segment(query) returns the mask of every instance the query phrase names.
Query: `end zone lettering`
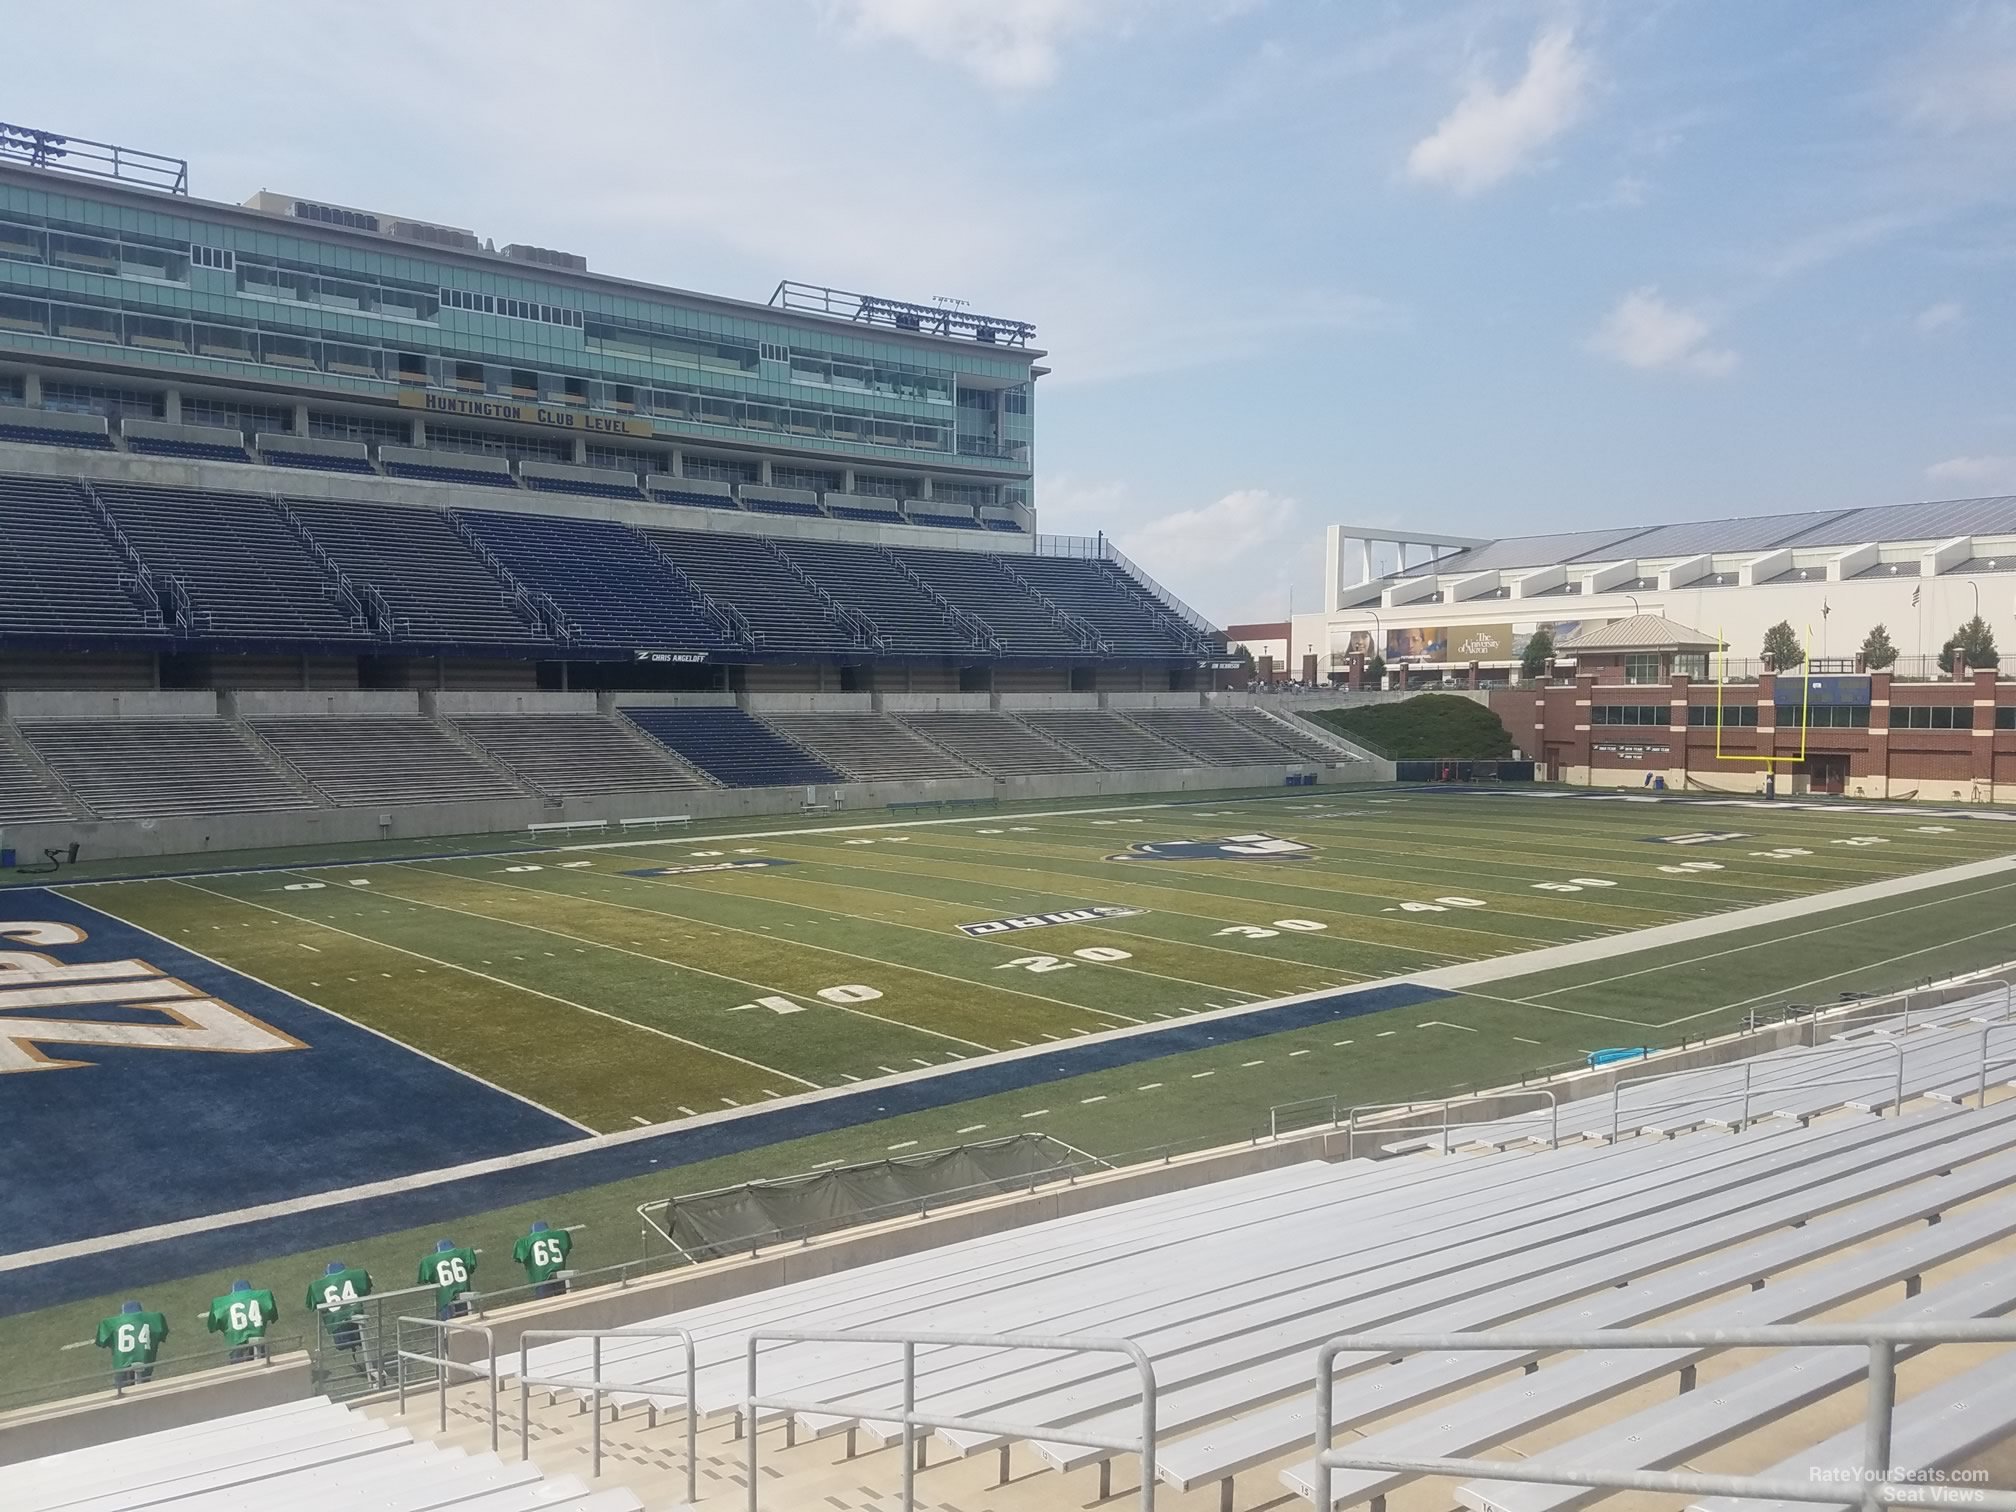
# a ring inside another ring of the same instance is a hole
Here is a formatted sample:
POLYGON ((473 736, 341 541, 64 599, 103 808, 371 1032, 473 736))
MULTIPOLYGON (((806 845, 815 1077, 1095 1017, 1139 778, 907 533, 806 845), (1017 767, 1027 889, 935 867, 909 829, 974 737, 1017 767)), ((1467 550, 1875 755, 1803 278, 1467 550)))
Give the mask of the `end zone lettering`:
POLYGON ((1144 909, 1104 905, 1012 918, 957 925, 958 932, 973 937, 1054 925, 1135 916, 1145 913, 1144 909))

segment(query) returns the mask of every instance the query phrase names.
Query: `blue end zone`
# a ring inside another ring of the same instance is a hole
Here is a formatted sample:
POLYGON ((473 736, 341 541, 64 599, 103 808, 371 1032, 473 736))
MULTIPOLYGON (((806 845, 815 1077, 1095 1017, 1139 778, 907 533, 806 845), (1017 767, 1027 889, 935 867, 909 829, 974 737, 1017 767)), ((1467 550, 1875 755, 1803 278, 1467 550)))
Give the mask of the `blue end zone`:
POLYGON ((31 944, 24 921, 0 924, 0 951, 40 955, 64 965, 142 961, 159 975, 112 967, 59 986, 73 1001, 24 1005, 23 994, 58 985, 0 968, 0 1040, 24 1019, 74 1021, 80 1040, 39 1033, 28 1040, 31 1056, 82 1065, 0 1072, 0 1162, 9 1232, 40 1247, 324 1191, 582 1138, 581 1128, 389 1040, 80 903, 43 889, 10 889, 0 896, 5 919, 70 925, 88 937, 77 944, 31 944), (204 1032, 188 1030, 185 1050, 90 1043, 92 1029, 174 1025, 169 1007, 187 1012, 206 995, 240 1012, 222 1017, 255 1049, 239 1053, 204 1048, 204 1032), (182 998, 120 1002, 122 990, 137 998, 165 976, 196 990, 182 998))
MULTIPOLYGON (((676 1167, 814 1135, 1132 1064, 1456 996, 1448 991, 1408 983, 1346 992, 1231 1015, 945 1071, 934 1076, 746 1114, 715 1123, 539 1159, 495 1173, 414 1190, 0 1274, 0 1316, 281 1255, 325 1247, 648 1174, 669 1175, 676 1167)), ((444 1158, 427 1162, 430 1169, 453 1163, 444 1158)))

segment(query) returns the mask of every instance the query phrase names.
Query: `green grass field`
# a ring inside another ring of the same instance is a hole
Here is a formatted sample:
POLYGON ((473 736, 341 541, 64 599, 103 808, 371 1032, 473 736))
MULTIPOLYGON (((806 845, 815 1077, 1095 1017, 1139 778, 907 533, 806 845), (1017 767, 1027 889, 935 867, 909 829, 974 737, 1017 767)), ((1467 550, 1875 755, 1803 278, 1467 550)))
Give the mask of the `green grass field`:
MULTIPOLYGON (((779 823, 552 852, 378 860, 64 885, 68 894, 471 1072, 597 1131, 622 1130, 1238 1005, 1585 941, 2004 855, 2016 837, 2003 823, 1841 809, 1743 808, 1384 790, 1012 811, 947 821, 779 823), (1295 859, 1114 859, 1134 845, 1257 835, 1300 843, 1295 859), (970 937, 958 926, 1100 905, 1137 913, 970 937), (790 863, 732 870, 679 870, 753 861, 790 863), (1681 845, 1670 838, 1704 832, 1728 837, 1681 845)), ((1264 1131, 1270 1107, 1312 1097, 1381 1102, 1500 1084, 1613 1044, 1665 1044, 1730 1028, 1750 1009, 1903 985, 2016 958, 2016 874, 1947 885, 1708 937, 1543 971, 1518 970, 1425 1005, 1178 1054, 702 1162, 524 1207, 469 1215, 458 1236, 501 1249, 534 1216, 590 1224, 577 1263, 604 1265, 636 1255, 639 1200, 899 1151, 1037 1129, 1108 1160, 1169 1143, 1195 1147, 1264 1131)), ((30 1368, 89 1365, 53 1354, 117 1301, 107 1297, 0 1320, 0 1349, 30 1368)), ((318 1257, 270 1255, 149 1293, 186 1312, 254 1262, 284 1296, 296 1294, 318 1257)), ((403 1279, 432 1230, 360 1236, 345 1254, 403 1279)))

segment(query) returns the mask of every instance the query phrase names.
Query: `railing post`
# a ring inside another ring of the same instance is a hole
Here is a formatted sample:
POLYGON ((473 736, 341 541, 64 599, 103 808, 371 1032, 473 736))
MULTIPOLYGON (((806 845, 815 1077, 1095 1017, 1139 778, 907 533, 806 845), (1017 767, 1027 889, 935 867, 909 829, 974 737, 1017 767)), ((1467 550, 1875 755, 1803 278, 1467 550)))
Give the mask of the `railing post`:
POLYGON ((529 1400, 530 1388, 527 1382, 529 1371, 529 1346, 525 1339, 521 1337, 519 1381, 520 1379, 520 1438, 521 1462, 529 1459, 529 1400))
POLYGON ((697 1502, 697 1357, 697 1344, 689 1331, 684 1339, 686 1360, 685 1373, 685 1436, 687 1501, 689 1508, 697 1502))
POLYGON ((1559 1097, 1549 1091, 1550 1107, 1550 1150, 1558 1150, 1559 1144, 1559 1097))
POLYGON ((1985 1109, 1988 1085, 1989 1041, 1992 1025, 1984 1024, 1982 1028, 1981 1041, 1981 1062, 1979 1072, 1977 1091, 1977 1108, 1985 1109))
POLYGON ((1154 1512, 1158 1465, 1157 1422, 1157 1385, 1151 1363, 1144 1358, 1140 1362, 1143 1383, 1142 1398, 1142 1448, 1140 1457, 1141 1499, 1142 1512, 1154 1512))
POLYGON ((914 1440, 915 1436, 915 1344, 906 1340, 903 1346, 903 1367, 902 1502, 903 1512, 915 1512, 914 1488, 915 1468, 914 1440))
POLYGON ((747 1491, 746 1506, 747 1512, 757 1512, 758 1461, 753 1404, 757 1395, 757 1341, 753 1333, 747 1344, 747 1396, 742 1415, 742 1424, 747 1438, 746 1461, 747 1491))
POLYGON ((1738 1127, 1738 1133, 1749 1128, 1751 1120, 1752 1093, 1754 1076, 1754 1061, 1745 1059, 1745 1084, 1742 1114, 1738 1127))
POLYGON ((601 1366, 602 1350, 602 1337, 598 1333, 591 1341, 591 1408, 593 1419, 591 1430, 591 1478, 599 1480, 601 1475, 602 1444, 601 1423, 601 1411, 603 1386, 601 1366))
MULTIPOLYGON (((399 1415, 403 1417, 407 1409, 407 1397, 403 1355, 403 1340, 401 1340, 401 1351, 394 1351, 400 1365, 397 1384, 399 1415)), ((359 1344, 359 1354, 363 1354, 365 1347, 361 1334, 364 1319, 360 1312, 356 1321, 360 1331, 359 1344)))
POLYGON ((1886 1512, 1879 1488, 1889 1479, 1895 1385, 1893 1344, 1888 1339, 1872 1339, 1869 1344, 1868 1388, 1861 1506, 1864 1512, 1886 1512))
POLYGON ((1450 1133, 1451 1101, 1445 1097, 1442 1108, 1442 1152, 1446 1157, 1450 1152, 1450 1133))
POLYGON ((1313 1501, 1316 1512, 1332 1512, 1332 1478, 1327 1456, 1332 1447, 1333 1389, 1332 1375, 1335 1350, 1327 1344, 1320 1349, 1317 1357, 1314 1444, 1315 1451, 1312 1478, 1313 1501))
POLYGON ((1906 1090, 1906 1065, 1907 1053, 1903 1044, 1895 1044, 1898 1060, 1895 1087, 1895 1116, 1900 1119, 1904 1116, 1903 1112, 1906 1090))

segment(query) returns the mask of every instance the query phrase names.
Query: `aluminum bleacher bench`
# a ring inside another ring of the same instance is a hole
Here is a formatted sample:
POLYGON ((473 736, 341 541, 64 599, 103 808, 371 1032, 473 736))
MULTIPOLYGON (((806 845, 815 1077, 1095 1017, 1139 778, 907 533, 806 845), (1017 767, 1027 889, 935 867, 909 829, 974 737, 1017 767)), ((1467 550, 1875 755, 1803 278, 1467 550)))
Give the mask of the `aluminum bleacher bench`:
POLYGON ((574 820, 570 821, 547 821, 531 823, 526 826, 529 833, 536 837, 607 832, 608 820, 574 820))
MULTIPOLYGON (((1892 1422, 1891 1469, 1916 1477, 1961 1463, 2016 1430, 2016 1391, 2009 1390, 2010 1368, 2005 1355, 1898 1403, 1892 1422)), ((1810 1481, 1825 1475, 1846 1487, 1859 1486, 1865 1433, 1859 1426, 1793 1456, 1762 1473, 1762 1478, 1810 1481)), ((1861 1503, 1859 1497, 1837 1503, 1771 1501, 1756 1499, 1710 1498, 1691 1503, 1687 1512, 1850 1512, 1861 1503)), ((1959 1488, 1958 1506, 1965 1506, 1965 1488, 1959 1488)))
MULTIPOLYGON (((1553 1423, 1600 1401, 1695 1363, 1710 1351, 1700 1348, 1593 1351, 1559 1363, 1530 1378, 1518 1378, 1452 1402, 1439 1413, 1419 1415, 1353 1444, 1353 1453, 1402 1457, 1468 1455, 1553 1423)), ((1885 1247, 1879 1247, 1738 1297, 1689 1316, 1688 1327, 1733 1328, 1795 1322, 1868 1292, 1868 1267, 1882 1261, 1885 1247)), ((1964 1254, 1984 1241, 1982 1234, 2008 1233, 2009 1215, 1991 1210, 1955 1218, 1908 1238, 1934 1238, 1946 1257, 1964 1254)), ((1412 1477, 1397 1472, 1338 1470, 1332 1476, 1332 1505, 1349 1506, 1378 1497, 1412 1477)), ((1970 1147, 1979 1155, 1984 1135, 2004 1143, 2005 1153, 1984 1162, 1973 1176, 1993 1175, 1992 1191, 2016 1175, 2016 1158, 2005 1152, 2012 1121, 2005 1118, 2002 1126, 1972 1135, 1970 1147)), ((1310 1467, 1305 1463, 1283 1473, 1282 1483, 1305 1500, 1314 1494, 1310 1467)), ((1961 1161, 1958 1139, 1934 1154, 1933 1174, 1944 1165, 1942 1154, 1961 1161)), ((1962 1200, 1941 1181, 1934 1185, 1946 1201, 1962 1200)), ((1921 1248, 1913 1253, 1913 1264, 1930 1264, 1921 1248)), ((1550 1324, 1581 1329, 1591 1324, 1550 1324)))
MULTIPOLYGON (((1524 1319, 1528 1327, 1620 1327, 1719 1292, 1861 1237, 1957 1202, 1978 1183, 2007 1179, 1999 1166, 1966 1173, 1967 1185, 1916 1192, 1900 1189, 1965 1157, 1941 1144, 1960 1126, 1942 1114, 1897 1122, 1867 1121, 1857 1126, 1859 1156, 1843 1171, 1836 1160, 1821 1184, 1792 1191, 1718 1220, 1702 1220, 1695 1231, 1669 1230, 1659 1265, 1681 1264, 1691 1257, 1711 1257, 1687 1274, 1658 1276, 1619 1291, 1608 1283, 1586 1301, 1572 1302, 1524 1319), (1882 1135, 1915 1125, 1919 1132, 1905 1155, 1882 1135), (1804 1220, 1806 1228, 1787 1231, 1787 1225, 1804 1220)), ((1161 1458, 1163 1478, 1186 1488, 1228 1478, 1308 1443, 1312 1430, 1309 1401, 1283 1401, 1191 1440, 1165 1445, 1161 1458)), ((1338 1424, 1345 1427, 1434 1397, 1531 1360, 1532 1354, 1420 1356, 1339 1386, 1334 1410, 1338 1424)), ((1810 1131, 1786 1148, 1799 1159, 1835 1145, 1835 1131, 1810 1131)), ((1340 1356, 1339 1373, 1366 1369, 1384 1356, 1340 1356)), ((2015 1131, 1996 1128, 1967 1148, 1999 1148, 2015 1131)), ((1776 1145, 1782 1136, 1762 1128, 1740 1138, 1776 1145)), ((1695 1136, 1677 1144, 1719 1144, 1722 1136, 1695 1136)), ((1530 1309, 1535 1297, 1519 1299, 1530 1309)))
POLYGON ((626 818, 618 820, 620 829, 627 832, 636 829, 686 825, 691 823, 691 816, 683 814, 626 818))
MULTIPOLYGON (((1526 1468, 1543 1468, 1547 1463, 1603 1466, 1607 1469, 1662 1469, 1771 1425, 1782 1417, 1866 1378, 1869 1352, 1865 1345, 1786 1349, 1716 1382, 1711 1389, 1694 1391, 1527 1459, 1526 1468)), ((1997 1317, 2016 1309, 2016 1264, 2005 1260, 1987 1266, 1861 1320, 1872 1323, 1898 1323, 1997 1317)), ((1590 1487, 1481 1480, 1457 1489, 1457 1501, 1475 1512, 1571 1512, 1603 1494, 1590 1487)))
MULTIPOLYGON (((1606 1222, 1594 1229, 1569 1201, 1563 1214, 1512 1242, 1545 1236, 1545 1242, 1510 1249, 1501 1235, 1427 1255, 1400 1258, 1375 1271, 1298 1292, 1299 1312, 1277 1304, 1225 1314, 1205 1334, 1204 1347, 1185 1350, 1185 1334, 1148 1331, 1136 1338, 1157 1357, 1158 1380, 1172 1397, 1193 1382, 1206 1386, 1187 1411, 1213 1404, 1202 1421, 1256 1404, 1227 1398, 1224 1374, 1240 1364, 1292 1356, 1305 1372, 1309 1353, 1326 1337, 1370 1327, 1417 1327, 1423 1309, 1481 1314, 1485 1325, 1505 1319, 1506 1294, 1524 1288, 1515 1301, 1527 1309, 1613 1287, 1782 1226, 1801 1213, 1852 1200, 1884 1182, 1912 1179, 1942 1157, 1893 1155, 1900 1164, 1888 1173, 1874 1168, 1891 1148, 1879 1138, 1848 1157, 1810 1158, 1811 1140, 1781 1145, 1776 1175, 1739 1164, 1704 1174, 1722 1186, 1689 1202, 1652 1209, 1634 1220, 1606 1222), (1825 1171, 1831 1180, 1803 1187, 1804 1173, 1825 1171)), ((1115 1398, 1110 1377, 1103 1390, 1051 1398, 1022 1394, 1017 1408, 1051 1422, 1075 1421, 1088 1410, 1118 1410, 1129 1397, 1115 1398)), ((990 1446, 991 1440, 952 1433, 945 1439, 964 1453, 990 1446)), ((1272 1378, 1277 1392, 1294 1384, 1285 1371, 1272 1378)), ((1642 1174, 1628 1185, 1651 1185, 1642 1174)), ((963 1411, 948 1398, 945 1410, 963 1411)))

